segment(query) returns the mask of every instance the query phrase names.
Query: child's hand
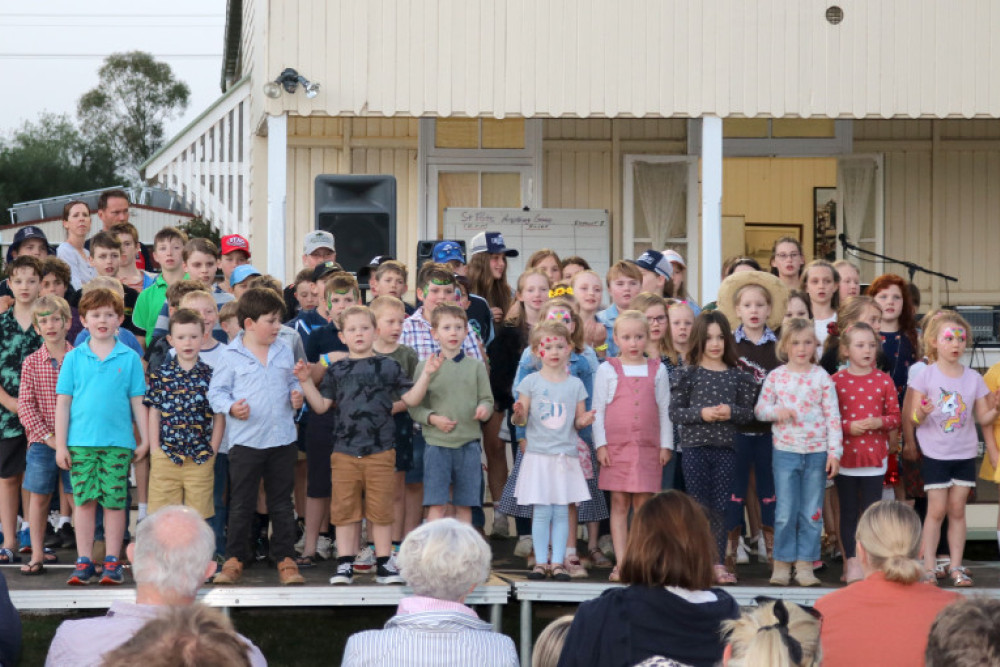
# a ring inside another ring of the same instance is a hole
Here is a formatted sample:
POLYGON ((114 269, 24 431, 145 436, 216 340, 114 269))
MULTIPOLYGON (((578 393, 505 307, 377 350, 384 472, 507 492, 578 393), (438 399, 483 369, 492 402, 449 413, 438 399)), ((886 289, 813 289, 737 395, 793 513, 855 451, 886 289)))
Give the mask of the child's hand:
POLYGON ((520 401, 514 402, 513 408, 512 421, 515 426, 526 426, 527 417, 524 404, 520 401))
POLYGON ((903 447, 902 454, 903 459, 911 462, 915 462, 919 460, 919 450, 915 444, 906 443, 903 447))
POLYGON ((775 411, 775 421, 782 423, 796 421, 797 415, 795 411, 789 408, 777 408, 775 411))
POLYGON ((483 422, 487 421, 492 415, 492 410, 488 407, 483 405, 479 405, 476 409, 474 414, 474 418, 478 421, 483 422))
POLYGON ((659 461, 661 466, 666 466, 672 458, 672 450, 665 448, 661 448, 659 454, 659 461))
POLYGON ((497 307, 491 308, 491 313, 495 322, 499 322, 503 316, 503 311, 497 307))
POLYGON ((133 462, 137 462, 143 460, 147 455, 149 451, 149 445, 144 442, 138 445, 135 451, 134 455, 133 462))
POLYGON ((455 427, 457 423, 456 421, 450 419, 444 415, 434 414, 429 419, 429 423, 436 428, 444 433, 450 433, 455 427))
POLYGON ((70 470, 72 461, 68 448, 56 448, 56 462, 59 468, 66 470, 70 470))
POLYGON ((985 396, 987 408, 988 411, 992 411, 996 409, 1000 403, 1000 388, 995 392, 991 392, 985 396))
POLYGON ((611 462, 607 446, 599 447, 596 451, 596 456, 599 464, 603 467, 611 465, 611 462))
POLYGON ((443 360, 443 356, 439 353, 431 356, 426 360, 423 372, 428 375, 434 374, 441 367, 443 360))
POLYGON ((14 303, 14 299, 10 296, 0 296, 0 313, 6 312, 14 303))
POLYGON ((827 477, 830 479, 834 478, 839 472, 839 460, 832 456, 828 456, 826 467, 827 477))
POLYGON ((299 360, 293 368, 293 373, 300 383, 305 383, 311 381, 309 366, 304 360, 299 360))
POLYGON ((705 407, 701 409, 701 417, 703 421, 707 423, 717 421, 717 407, 705 407))
POLYGON ((301 409, 303 405, 303 400, 304 398, 302 392, 296 390, 292 390, 290 394, 290 398, 293 409, 297 411, 301 409))
POLYGON ((726 421, 731 419, 731 406, 727 404, 721 404, 718 406, 716 406, 716 416, 719 421, 726 421))
POLYGON ((593 424, 595 420, 596 414, 596 410, 591 410, 585 412, 579 419, 576 425, 578 430, 583 429, 593 424))
POLYGON ((234 419, 244 420, 248 419, 250 415, 250 408, 245 399, 239 399, 230 408, 229 413, 234 419))
POLYGON ((859 436, 864 434, 868 430, 866 424, 868 420, 859 420, 850 422, 849 429, 850 435, 855 436, 859 436))
POLYGON ((924 418, 928 416, 934 411, 934 406, 932 402, 928 399, 924 397, 919 404, 916 409, 924 418))

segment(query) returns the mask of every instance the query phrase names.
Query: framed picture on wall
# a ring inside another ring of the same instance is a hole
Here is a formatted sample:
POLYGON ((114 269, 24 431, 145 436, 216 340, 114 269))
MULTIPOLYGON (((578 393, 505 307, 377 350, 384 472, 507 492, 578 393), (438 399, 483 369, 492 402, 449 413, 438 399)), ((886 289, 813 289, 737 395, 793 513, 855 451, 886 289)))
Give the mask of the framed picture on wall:
POLYGON ((837 232, 836 187, 814 187, 814 240, 813 259, 836 260, 837 232))
POLYGON ((772 248, 776 240, 783 237, 790 237, 802 242, 803 234, 803 226, 799 224, 755 223, 747 222, 744 229, 745 251, 746 255, 755 259, 763 267, 769 267, 772 248))

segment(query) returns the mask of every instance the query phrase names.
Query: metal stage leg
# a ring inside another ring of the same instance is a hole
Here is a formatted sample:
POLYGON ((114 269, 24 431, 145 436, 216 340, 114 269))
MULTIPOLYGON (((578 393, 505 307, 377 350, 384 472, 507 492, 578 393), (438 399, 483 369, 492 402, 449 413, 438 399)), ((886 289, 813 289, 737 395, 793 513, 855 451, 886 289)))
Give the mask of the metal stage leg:
POLYGON ((502 605, 498 604, 492 604, 490 610, 490 619, 494 632, 498 633, 502 633, 502 605))
POLYGON ((521 666, 531 665, 532 639, 532 604, 530 600, 521 600, 521 617, 520 640, 520 646, 521 666))

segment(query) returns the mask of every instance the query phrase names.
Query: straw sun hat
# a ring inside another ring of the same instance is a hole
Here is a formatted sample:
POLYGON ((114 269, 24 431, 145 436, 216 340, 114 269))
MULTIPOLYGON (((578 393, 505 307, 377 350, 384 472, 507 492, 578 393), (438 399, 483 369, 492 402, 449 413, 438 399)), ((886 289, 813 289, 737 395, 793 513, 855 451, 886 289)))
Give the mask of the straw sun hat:
POLYGON ((735 312, 734 297, 743 286, 750 285, 758 285, 770 293, 771 299, 771 312, 766 323, 771 330, 777 330, 780 326, 787 310, 788 296, 788 290, 777 276, 761 271, 740 271, 728 277, 722 282, 717 295, 717 307, 727 318, 733 330, 741 323, 735 312))

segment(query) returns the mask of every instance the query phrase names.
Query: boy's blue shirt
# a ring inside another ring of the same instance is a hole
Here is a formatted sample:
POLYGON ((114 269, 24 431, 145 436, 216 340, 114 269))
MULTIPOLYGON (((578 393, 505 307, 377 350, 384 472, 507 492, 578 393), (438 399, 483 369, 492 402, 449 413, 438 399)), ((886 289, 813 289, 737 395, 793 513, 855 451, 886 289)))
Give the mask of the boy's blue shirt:
POLYGON ((114 347, 102 361, 91 349, 89 340, 65 355, 55 393, 72 397, 67 445, 73 447, 119 447, 135 449, 131 398, 143 396, 147 391, 140 357, 117 338, 114 347))
POLYGON ((297 435, 290 395, 291 390, 301 391, 301 387, 293 372, 295 361, 291 348, 281 340, 277 340, 269 347, 266 367, 246 347, 241 335, 224 349, 214 370, 209 390, 209 400, 213 410, 226 415, 227 441, 232 445, 241 445, 259 449, 288 445, 296 441, 297 435), (250 417, 244 421, 229 416, 231 406, 242 398, 250 408, 250 417))

